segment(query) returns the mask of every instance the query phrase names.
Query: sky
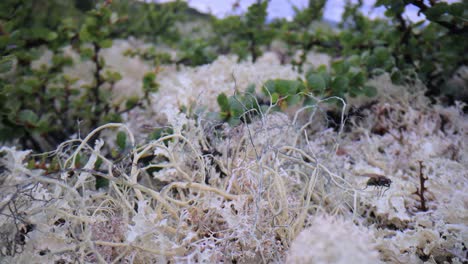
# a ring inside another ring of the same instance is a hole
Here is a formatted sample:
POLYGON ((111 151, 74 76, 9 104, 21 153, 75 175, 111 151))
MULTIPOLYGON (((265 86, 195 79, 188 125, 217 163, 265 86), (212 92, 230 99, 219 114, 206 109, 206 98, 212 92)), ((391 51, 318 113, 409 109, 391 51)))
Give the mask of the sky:
MULTIPOLYGON (((201 11, 207 12, 211 11, 214 15, 222 17, 227 14, 232 14, 232 7, 236 0, 188 0, 189 4, 193 7, 201 11)), ((285 17, 290 19, 294 14, 293 8, 290 6, 294 5, 300 8, 307 6, 308 0, 271 0, 268 9, 269 18, 285 17)), ((345 0, 328 0, 324 13, 324 17, 329 20, 335 21, 339 21, 344 8, 345 0)), ((249 6, 257 0, 238 0, 240 6, 237 13, 246 11, 249 6)), ((366 9, 367 7, 373 5, 368 3, 374 1, 365 1, 366 9)))
MULTIPOLYGON (((204 12, 209 12, 219 17, 222 17, 231 14, 238 14, 246 11, 250 5, 257 0, 186 0, 190 6, 204 12), (237 2, 240 4, 235 13, 232 7, 237 2)), ((308 0, 271 0, 268 9, 269 19, 281 17, 290 18, 294 16, 292 5, 294 5, 300 8, 307 6, 308 0)), ((325 19, 338 22, 341 19, 341 15, 344 9, 345 0, 328 0, 325 8, 324 15, 325 19)), ((379 16, 383 16, 384 8, 375 9, 371 8, 376 0, 364 0, 363 12, 371 17, 379 16)), ((417 8, 409 8, 405 14, 413 21, 418 21, 424 17, 417 17, 417 8)), ((172 0, 160 0, 157 2, 163 2, 170 1, 172 0)), ((352 0, 352 2, 357 2, 356 0, 352 0)))
MULTIPOLYGON (((204 12, 209 12, 219 17, 222 17, 231 14, 238 14, 246 11, 249 6, 257 0, 186 0, 190 6, 204 12), (237 2, 239 2, 239 7, 236 12, 232 12, 232 7, 237 2)), ((294 5, 301 8, 307 6, 308 0, 271 0, 268 9, 269 19, 281 17, 289 18, 293 17, 294 13, 293 9, 290 5, 294 5)), ((339 22, 346 2, 345 0, 328 0, 324 12, 324 18, 332 21, 339 22)), ((385 9, 381 8, 375 9, 373 6, 376 0, 363 0, 364 4, 362 10, 367 15, 370 17, 383 17, 385 9)), ((411 6, 407 6, 404 16, 414 22, 424 19, 423 13, 418 16, 418 8, 411 6)), ((173 1, 171 0, 155 0, 159 2, 173 1)), ((456 0, 449 0, 445 2, 456 2, 456 0)), ((357 2, 357 0, 350 0, 353 2, 357 2)))

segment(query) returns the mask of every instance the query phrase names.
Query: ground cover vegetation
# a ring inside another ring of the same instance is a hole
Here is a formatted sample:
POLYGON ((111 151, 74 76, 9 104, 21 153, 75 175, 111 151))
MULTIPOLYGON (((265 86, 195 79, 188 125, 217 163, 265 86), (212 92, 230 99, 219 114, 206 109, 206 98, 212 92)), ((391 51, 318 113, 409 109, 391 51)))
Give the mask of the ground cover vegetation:
POLYGON ((468 99, 466 41, 468 37, 468 5, 464 2, 449 4, 437 1, 377 1, 375 7, 386 7, 385 18, 371 19, 361 14, 362 1, 348 2, 340 24, 332 25, 322 20, 326 0, 310 0, 305 8, 296 7, 292 20, 279 19, 267 21, 268 1, 255 1, 244 14, 219 18, 197 12, 180 1, 162 4, 123 0, 91 1, 32 1, 4 0, 0 4, 0 140, 4 145, 0 151, 0 236, 0 256, 8 262, 21 262, 37 255, 43 261, 62 263, 175 262, 232 262, 347 263, 351 258, 361 263, 430 261, 461 263, 466 260, 466 226, 459 212, 466 195, 465 111, 468 99), (231 72, 234 88, 214 90, 216 100, 205 106, 193 98, 174 107, 171 95, 163 91, 169 68, 186 77, 174 77, 174 83, 201 82, 191 75, 192 70, 215 72, 217 63, 226 63, 225 56, 236 55, 235 64, 261 67, 262 59, 273 51, 280 67, 290 68, 296 78, 271 77, 242 86, 231 72), (135 92, 128 96, 116 96, 126 74, 110 54, 123 39, 132 44, 119 53, 124 59, 141 61, 137 81, 132 80, 135 92), (328 65, 310 66, 310 53, 327 54, 331 59, 328 65), (411 5, 418 8, 422 21, 413 23, 404 16, 404 9, 411 5), (352 239, 327 237, 326 231, 340 237, 349 231, 354 234, 352 239), (85 80, 74 72, 86 67, 89 79, 85 80), (377 197, 368 195, 366 187, 377 189, 377 197), (302 245, 318 249, 304 255, 302 245), (340 250, 317 250, 331 244, 340 250), (316 226, 330 226, 325 232, 316 226), (362 245, 353 243, 357 236, 362 245))

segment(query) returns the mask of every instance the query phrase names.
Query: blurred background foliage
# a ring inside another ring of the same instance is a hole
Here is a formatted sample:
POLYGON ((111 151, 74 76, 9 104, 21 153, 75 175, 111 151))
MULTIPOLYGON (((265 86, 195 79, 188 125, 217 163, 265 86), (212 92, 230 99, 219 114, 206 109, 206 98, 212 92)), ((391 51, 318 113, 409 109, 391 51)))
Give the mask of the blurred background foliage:
POLYGON ((269 1, 258 0, 243 14, 219 18, 199 12, 180 1, 161 4, 128 0, 2 0, 0 4, 0 142, 16 140, 22 147, 42 151, 50 150, 79 131, 83 134, 106 122, 121 121, 121 115, 136 107, 144 108, 150 103, 149 94, 158 91, 157 71, 145 73, 143 84, 143 96, 129 99, 121 105, 110 100, 116 82, 122 79, 121 72, 104 71, 106 62, 101 53, 103 49, 111 47, 113 40, 133 37, 154 44, 151 48, 125 51, 127 56, 138 56, 155 67, 164 64, 195 66, 210 63, 222 54, 236 54, 239 60, 250 60, 254 62, 266 51, 273 49, 272 43, 277 40, 285 45, 285 51, 277 51, 283 63, 290 63, 299 71, 304 73, 304 80, 269 80, 263 90, 265 95, 256 95, 250 87, 246 93, 229 97, 221 94, 218 100, 221 110, 217 117, 234 125, 242 120, 242 112, 251 109, 259 111, 267 94, 278 106, 278 111, 294 104, 314 104, 303 95, 312 92, 322 97, 335 96, 375 96, 376 89, 366 84, 368 79, 387 72, 394 83, 407 85, 421 80, 428 88, 428 95, 435 101, 442 96, 447 104, 458 100, 468 101, 467 76, 460 75, 460 71, 467 67, 468 4, 464 2, 448 4, 440 1, 398 0, 378 0, 375 5, 386 8, 386 18, 370 19, 360 12, 361 1, 354 3, 348 1, 340 24, 330 24, 322 19, 326 0, 309 0, 308 7, 301 9, 295 7, 295 16, 289 21, 285 19, 266 20, 269 1), (92 85, 76 86, 77 81, 65 73, 64 69, 76 63, 63 47, 70 47, 79 54, 80 60, 92 62, 94 74, 92 85), (326 53, 332 57, 332 67, 306 68, 307 53, 311 51, 326 53), (416 6, 425 17, 418 23, 411 22, 402 14, 407 5, 416 6), (44 53, 44 46, 54 54, 48 67, 34 68, 31 63, 44 53), (177 58, 159 49, 157 45, 164 45, 177 51, 177 58))

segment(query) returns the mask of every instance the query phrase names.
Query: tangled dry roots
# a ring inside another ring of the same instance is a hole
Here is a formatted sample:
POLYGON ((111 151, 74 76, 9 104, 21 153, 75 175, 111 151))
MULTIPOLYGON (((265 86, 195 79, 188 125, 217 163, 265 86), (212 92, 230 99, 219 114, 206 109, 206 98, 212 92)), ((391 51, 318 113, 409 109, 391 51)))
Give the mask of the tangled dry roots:
POLYGON ((8 184, 3 184, 2 209, 16 207, 0 217, 3 228, 30 224, 34 227, 23 235, 27 237, 27 243, 10 243, 4 255, 28 258, 20 252, 37 253, 43 261, 116 262, 122 261, 135 263, 169 261, 174 262, 221 262, 284 261, 285 251, 306 223, 310 212, 319 209, 334 213, 350 209, 342 202, 352 200, 353 189, 348 183, 325 167, 307 148, 307 134, 293 123, 283 114, 262 115, 259 121, 232 128, 212 129, 209 124, 179 116, 180 126, 174 126, 174 133, 137 147, 132 133, 124 124, 109 124, 99 127, 83 139, 65 142, 49 155, 57 157, 61 169, 57 171, 28 170, 22 162, 28 153, 5 147, 2 149, 8 184), (90 142, 96 134, 108 129, 125 131, 132 150, 124 159, 118 161, 107 158, 100 151, 106 143, 101 139, 90 142), (97 177, 109 180, 109 188, 96 190, 95 184, 97 177), (78 168, 77 159, 85 162, 78 168), (27 193, 34 187, 34 195, 27 193))

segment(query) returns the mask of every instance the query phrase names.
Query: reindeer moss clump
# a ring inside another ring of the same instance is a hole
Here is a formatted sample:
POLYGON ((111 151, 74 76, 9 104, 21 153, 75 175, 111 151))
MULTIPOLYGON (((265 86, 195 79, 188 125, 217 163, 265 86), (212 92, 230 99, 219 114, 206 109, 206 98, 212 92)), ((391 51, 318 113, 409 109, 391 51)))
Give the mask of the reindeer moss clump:
MULTIPOLYGON (((172 127, 149 141, 139 140, 138 127, 130 128, 123 124, 108 124, 95 130, 85 138, 67 141, 47 155, 55 161, 39 169, 25 163, 30 152, 4 147, 0 150, 2 154, 0 235, 2 258, 7 262, 36 259, 38 263, 58 261, 73 262, 106 262, 129 261, 134 263, 151 262, 277 262, 300 263, 305 260, 321 263, 355 260, 363 263, 390 262, 417 262, 423 259, 464 261, 466 230, 462 209, 467 191, 466 164, 467 158, 463 139, 466 120, 459 108, 429 107, 420 90, 409 92, 383 78, 378 80, 379 101, 363 111, 359 119, 349 118, 350 126, 330 130, 323 110, 330 106, 320 101, 315 111, 297 110, 308 113, 308 118, 272 111, 259 109, 249 122, 231 126, 204 117, 191 118, 175 109, 165 125, 172 127), (386 175, 392 182, 387 191, 365 186, 367 178, 358 176, 371 173, 386 175), (424 161, 425 188, 424 197, 427 211, 422 211, 417 191, 420 186, 419 159, 424 161), (116 158, 105 153, 106 145, 128 149, 128 153, 116 158), (99 186, 95 183, 99 179, 106 179, 108 184, 99 186)), ((134 112, 135 116, 143 117, 146 113, 134 112)))

